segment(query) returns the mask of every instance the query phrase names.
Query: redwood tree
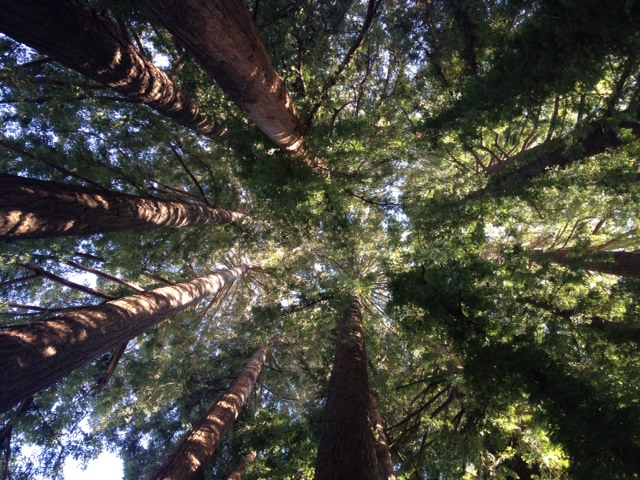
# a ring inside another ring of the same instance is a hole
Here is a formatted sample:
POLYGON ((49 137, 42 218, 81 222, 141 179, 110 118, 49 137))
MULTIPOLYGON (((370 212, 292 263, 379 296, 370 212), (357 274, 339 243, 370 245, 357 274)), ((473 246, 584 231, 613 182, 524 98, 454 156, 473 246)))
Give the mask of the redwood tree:
MULTIPOLYGON (((272 63, 306 117, 322 105, 305 138, 335 169, 327 180, 294 165, 299 159, 265 147, 268 141, 224 91, 238 85, 236 102, 267 108, 267 128, 281 118, 297 121, 278 92, 250 89, 264 81, 260 55, 252 57, 255 27, 243 28, 235 13, 247 11, 241 0, 196 2, 147 1, 164 8, 156 25, 147 24, 139 3, 79 0, 108 10, 142 47, 172 58, 182 88, 194 98, 217 98, 216 118, 227 133, 216 143, 167 122, 146 122, 148 111, 129 98, 76 94, 102 85, 68 80, 77 76, 6 37, 0 35, 0 118, 10 153, 0 155, 1 171, 34 178, 74 179, 76 184, 145 195, 146 185, 179 199, 216 197, 216 205, 241 205, 260 228, 206 235, 208 229, 152 230, 137 234, 0 242, 0 332, 34 332, 34 342, 46 337, 27 325, 51 314, 64 315, 86 302, 82 294, 26 273, 21 263, 79 282, 68 259, 83 251, 85 263, 101 276, 91 288, 119 298, 134 283, 147 290, 184 281, 188 275, 251 258, 264 268, 251 270, 251 288, 224 288, 208 302, 129 341, 118 331, 117 343, 24 408, 11 409, 12 443, 0 441, 0 478, 60 478, 65 456, 87 461, 102 448, 120 453, 125 478, 147 478, 230 385, 256 347, 277 331, 283 339, 265 373, 252 422, 237 423, 201 475, 223 479, 244 452, 260 451, 250 476, 264 478, 312 478, 325 395, 327 418, 318 464, 318 478, 402 478, 457 479, 465 477, 632 478, 638 471, 640 421, 637 319, 640 311, 639 283, 580 273, 586 263, 579 258, 568 268, 538 268, 519 247, 574 248, 580 257, 601 260, 583 246, 636 250, 639 211, 638 145, 623 121, 639 121, 631 111, 640 97, 640 3, 600 0, 542 2, 461 0, 419 2, 246 0, 272 63), (488 195, 453 210, 444 206, 534 161, 569 162, 599 155, 531 183, 526 195, 488 195), (210 49, 230 54, 209 67, 231 78, 218 86, 191 53, 210 49), (102 379, 108 378, 124 350, 117 374, 98 398, 86 394, 102 379), (350 314, 338 319, 350 307, 337 292, 363 292, 350 314), (390 440, 386 442, 370 391, 377 392, 390 440), (160 27, 161 23, 196 40, 192 45, 160 27), (209 34, 209 8, 223 12, 209 34), (367 310, 367 357, 364 352, 362 313, 367 310), (335 348, 336 358, 330 394, 328 381, 335 348), (85 417, 93 431, 75 427, 85 417), (46 156, 51 146, 66 155, 46 156), (509 168, 492 176, 496 163, 509 168), (253 77, 238 68, 251 64, 253 77), (385 442, 395 454, 391 463, 385 442)), ((6 372, 22 367, 1 363, 0 389, 14 387, 6 372)))
MULTIPOLYGON (((539 177, 547 170, 554 168, 566 168, 576 162, 624 145, 625 142, 613 128, 606 123, 612 119, 604 119, 582 127, 586 132, 576 131, 564 138, 551 139, 519 153, 502 162, 489 166, 485 172, 488 177, 488 183, 486 187, 471 194, 468 198, 477 199, 491 192, 500 193, 518 186, 529 180, 539 177), (574 145, 572 151, 568 145, 574 145)), ((634 121, 623 121, 618 123, 620 128, 628 129, 635 137, 640 137, 640 124, 634 121)))
POLYGON ((389 440, 386 433, 382 416, 378 406, 378 402, 374 393, 370 393, 370 420, 375 433, 376 442, 375 447, 380 477, 383 480, 396 480, 393 468, 393 463, 389 448, 389 440))
POLYGON ((201 205, 134 196, 110 191, 74 186, 53 182, 0 174, 0 239, 17 239, 40 238, 109 232, 142 230, 162 227, 175 228, 224 224, 241 220, 245 215, 201 205))
POLYGON ((230 429, 244 407, 255 384, 261 372, 267 357, 267 351, 263 348, 259 348, 252 356, 241 374, 222 397, 206 414, 195 429, 190 432, 165 462, 153 479, 158 480, 164 479, 183 480, 199 478, 204 467, 212 458, 225 435, 230 429))
POLYGON ((304 129, 293 102, 282 80, 274 69, 246 4, 243 0, 214 0, 206 2, 195 0, 176 1, 170 0, 143 0, 163 24, 198 61, 206 71, 235 102, 276 145, 288 153, 305 154, 304 129))
POLYGON ((585 269, 593 271, 625 277, 640 279, 640 252, 613 251, 607 252, 593 252, 585 257, 569 249, 561 249, 547 252, 539 251, 530 252, 531 259, 543 259, 568 266, 573 266, 582 265, 585 269))
POLYGON ((167 318, 195 304, 205 297, 213 294, 238 279, 247 271, 248 267, 242 266, 216 272, 211 275, 173 286, 169 286, 107 302, 95 307, 62 315, 52 319, 33 323, 0 332, 0 412, 6 411, 13 405, 52 384, 99 355, 121 345, 167 318))
POLYGON ((85 7, 78 0, 63 0, 54 2, 6 0, 0 10, 0 31, 98 82, 112 88, 122 94, 147 105, 187 127, 205 135, 212 135, 216 129, 211 120, 201 112, 198 106, 183 94, 168 76, 132 45, 125 32, 105 14, 85 7))
POLYGON ((371 403, 363 325, 361 300, 354 295, 348 310, 337 322, 337 333, 335 353, 318 454, 316 461, 315 480, 340 480, 344 479, 363 480, 381 479, 376 452, 376 443, 370 418, 370 409, 371 403))

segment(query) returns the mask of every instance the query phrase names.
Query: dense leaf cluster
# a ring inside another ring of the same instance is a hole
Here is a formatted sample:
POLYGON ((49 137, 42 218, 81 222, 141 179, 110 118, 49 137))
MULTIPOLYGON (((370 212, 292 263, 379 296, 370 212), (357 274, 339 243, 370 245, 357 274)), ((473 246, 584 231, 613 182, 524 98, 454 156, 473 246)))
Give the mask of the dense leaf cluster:
POLYGON ((310 1, 256 0, 248 3, 264 44, 308 128, 306 139, 314 155, 328 163, 331 173, 325 177, 275 148, 139 2, 89 2, 116 22, 224 131, 212 138, 192 132, 7 37, 0 36, 0 172, 165 199, 200 203, 247 214, 252 220, 240 226, 102 234, 90 236, 0 243, 0 328, 8 329, 136 291, 115 278, 148 289, 195 278, 227 265, 250 262, 257 267, 242 281, 131 341, 104 391, 95 391, 112 357, 107 354, 9 412, 0 425, 3 478, 57 478, 67 457, 87 461, 109 448, 123 459, 126 478, 147 477, 233 381, 252 352, 261 345, 270 349, 268 364, 251 401, 205 475, 224 479, 247 452, 258 452, 245 478, 313 478, 338 318, 354 293, 363 299, 370 380, 383 416, 398 479, 529 479, 638 478, 640 468, 640 260, 632 256, 620 261, 617 251, 639 255, 640 5, 637 1, 514 0, 310 1), (92 294, 38 273, 28 264, 96 290, 92 294), (378 4, 372 23, 364 29, 371 4, 378 4), (87 273, 75 263, 108 275, 87 273))

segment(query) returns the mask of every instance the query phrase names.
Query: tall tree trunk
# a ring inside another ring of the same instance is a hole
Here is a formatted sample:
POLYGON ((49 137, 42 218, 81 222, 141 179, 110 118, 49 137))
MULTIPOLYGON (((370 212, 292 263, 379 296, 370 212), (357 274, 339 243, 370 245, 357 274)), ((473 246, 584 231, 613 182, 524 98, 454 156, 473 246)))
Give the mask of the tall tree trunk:
POLYGON ((99 355, 123 344, 167 318, 195 304, 204 297, 211 295, 243 275, 248 267, 243 266, 218 272, 192 281, 106 302, 98 306, 62 315, 55 318, 0 332, 0 413, 6 410, 14 404, 52 384, 99 355))
POLYGON ((257 457, 257 451, 251 451, 244 456, 239 463, 234 471, 230 475, 227 480, 243 480, 245 475, 246 471, 250 465, 254 463, 257 457))
POLYGON ((201 226, 232 223, 243 218, 242 214, 195 204, 146 198, 113 192, 7 175, 0 175, 0 238, 5 240, 50 237, 150 229, 162 227, 177 228, 189 226, 201 226))
POLYGON ((630 278, 640 279, 640 252, 612 251, 614 252, 605 252, 611 261, 603 260, 587 260, 584 267, 590 270, 630 278))
POLYGON ((262 348, 256 351, 247 364, 244 370, 223 396, 206 414, 195 429, 182 441, 153 478, 155 480, 181 480, 194 479, 201 475, 203 469, 212 458, 225 435, 230 429, 244 407, 255 384, 261 372, 267 357, 267 351, 262 348))
POLYGON ((393 468, 393 463, 389 448, 389 441, 384 428, 383 419, 379 409, 377 399, 372 391, 370 394, 370 420, 374 430, 376 442, 375 447, 376 454, 380 476, 379 478, 383 480, 396 480, 393 468))
POLYGON ((335 355, 316 464, 315 480, 373 480, 381 478, 378 467, 373 429, 369 418, 370 408, 370 389, 368 377, 361 300, 355 295, 347 313, 338 320, 335 355))
MULTIPOLYGON (((602 120, 589 125, 588 133, 577 140, 580 147, 580 155, 570 151, 568 147, 566 138, 556 138, 535 146, 516 155, 503 162, 487 168, 486 173, 489 178, 489 182, 485 188, 469 195, 470 199, 480 198, 486 194, 493 192, 498 193, 515 187, 529 180, 542 175, 547 169, 555 167, 565 168, 575 162, 604 152, 609 149, 619 147, 626 143, 615 131, 602 120)), ((630 129, 633 135, 640 138, 640 124, 636 122, 623 121, 618 124, 622 128, 630 129)), ((579 137, 578 133, 574 134, 579 137)))
POLYGON ((216 129, 211 120, 199 111, 199 107, 184 95, 162 70, 158 68, 132 45, 126 33, 103 13, 85 7, 78 0, 60 0, 53 2, 37 0, 3 0, 0 12, 0 31, 100 83, 109 86, 120 93, 145 104, 182 125, 206 135, 212 135, 216 129))
POLYGON ((198 0, 143 0, 164 25, 199 62, 207 72, 233 100, 274 143, 288 153, 301 154, 305 153, 304 129, 290 95, 272 65, 253 19, 244 0, 212 0, 205 2, 198 0))
POLYGON ((560 249, 558 250, 544 252, 540 251, 534 251, 529 254, 532 259, 545 259, 554 263, 558 263, 570 267, 581 265, 587 270, 631 278, 640 279, 640 252, 611 251, 609 252, 595 252, 591 258, 576 258, 570 249, 560 249))

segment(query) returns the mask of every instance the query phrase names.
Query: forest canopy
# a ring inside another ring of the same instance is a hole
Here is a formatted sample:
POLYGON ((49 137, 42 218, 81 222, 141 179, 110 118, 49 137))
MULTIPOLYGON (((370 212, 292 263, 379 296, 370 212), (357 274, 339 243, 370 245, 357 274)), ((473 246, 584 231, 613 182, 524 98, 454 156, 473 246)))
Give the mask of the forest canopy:
POLYGON ((4 0, 0 13, 0 427, 0 479, 60 478, 68 458, 86 463, 104 451, 114 451, 123 461, 125 478, 441 480, 471 479, 640 479, 640 2, 636 0, 141 0, 4 0))

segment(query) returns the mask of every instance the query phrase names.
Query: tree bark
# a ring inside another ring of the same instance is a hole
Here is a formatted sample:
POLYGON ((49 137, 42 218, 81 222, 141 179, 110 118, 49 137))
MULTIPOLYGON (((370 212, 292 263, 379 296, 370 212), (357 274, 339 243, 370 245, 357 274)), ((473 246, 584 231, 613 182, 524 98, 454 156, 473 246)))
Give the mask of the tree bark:
POLYGON ((584 267, 589 270, 630 278, 640 279, 640 252, 612 251, 614 252, 604 252, 611 258, 610 262, 604 260, 600 261, 594 260, 587 260, 584 267))
POLYGON ((373 425, 376 443, 375 444, 375 450, 378 464, 379 474, 379 478, 383 480, 397 480, 393 470, 393 463, 389 448, 389 441, 385 431, 383 419, 379 409, 377 400, 375 395, 371 391, 370 396, 370 420, 373 425))
POLYGON ((181 480, 194 479, 201 475, 203 469, 212 458, 225 435, 230 429, 244 407, 255 384, 261 372, 267 357, 267 351, 262 348, 256 351, 249 361, 241 374, 223 396, 206 414, 195 429, 190 432, 171 455, 153 478, 153 480, 181 480))
POLYGON ((546 259, 554 263, 562 264, 569 267, 573 267, 578 264, 582 266, 587 270, 630 278, 640 279, 640 252, 611 251, 609 252, 595 252, 595 254, 601 258, 576 258, 570 249, 561 249, 557 250, 544 252, 540 251, 535 251, 530 253, 531 259, 546 259))
MULTIPOLYGON (((542 175, 547 169, 557 167, 564 169, 575 162, 604 152, 609 149, 619 147, 626 144, 612 128, 600 122, 595 122, 590 125, 589 132, 582 139, 578 140, 580 147, 580 154, 572 154, 567 147, 567 142, 565 138, 552 139, 518 154, 505 161, 487 168, 486 173, 489 178, 489 182, 485 188, 469 195, 471 199, 479 198, 488 193, 494 192, 496 193, 511 189, 527 181, 542 175)), ((640 138, 640 124, 635 122, 623 121, 618 126, 631 130, 634 136, 640 138)))
POLYGON ((93 234, 109 232, 142 230, 162 227, 175 228, 190 226, 203 226, 229 223, 241 220, 245 215, 237 213, 195 204, 146 198, 113 192, 7 175, 0 175, 0 238, 7 240, 93 234))
POLYGON ((34 0, 4 0, 0 12, 0 30, 14 39, 31 47, 72 69, 133 99, 149 106, 161 114, 171 118, 180 124, 205 135, 211 135, 217 131, 211 120, 199 111, 199 107, 184 95, 164 72, 158 68, 132 45, 126 33, 103 13, 85 7, 78 0, 60 0, 53 2, 34 0))
POLYGON ((173 286, 162 287, 155 290, 106 302, 99 306, 85 309, 10 330, 0 332, 0 413, 7 410, 14 404, 52 384, 99 355, 123 344, 167 318, 195 304, 203 298, 214 293, 243 275, 248 267, 242 266, 227 270, 219 271, 208 276, 173 286))
POLYGON ((315 480, 373 480, 381 478, 378 467, 373 429, 370 420, 370 389, 368 377, 361 302, 359 298, 354 296, 350 308, 343 317, 338 320, 335 354, 318 453, 316 463, 315 480))
POLYGON ((257 451, 251 451, 243 457, 238 465, 228 478, 227 480, 243 480, 245 474, 248 467, 256 461, 257 455, 257 451))
POLYGON ((295 154, 305 154, 304 128, 299 118, 294 104, 282 81, 272 65, 247 6, 243 0, 211 0, 207 2, 196 0, 142 0, 163 24, 198 61, 208 73, 233 100, 272 141, 284 151, 295 154))

